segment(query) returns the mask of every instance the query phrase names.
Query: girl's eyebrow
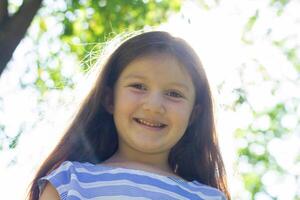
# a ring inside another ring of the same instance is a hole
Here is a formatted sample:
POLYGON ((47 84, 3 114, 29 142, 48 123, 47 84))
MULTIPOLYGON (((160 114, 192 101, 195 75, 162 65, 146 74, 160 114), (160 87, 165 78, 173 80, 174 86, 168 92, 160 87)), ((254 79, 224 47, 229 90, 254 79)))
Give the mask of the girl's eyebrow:
POLYGON ((125 75, 124 80, 132 78, 141 79, 145 79, 147 78, 141 75, 134 74, 130 74, 126 76, 125 75))

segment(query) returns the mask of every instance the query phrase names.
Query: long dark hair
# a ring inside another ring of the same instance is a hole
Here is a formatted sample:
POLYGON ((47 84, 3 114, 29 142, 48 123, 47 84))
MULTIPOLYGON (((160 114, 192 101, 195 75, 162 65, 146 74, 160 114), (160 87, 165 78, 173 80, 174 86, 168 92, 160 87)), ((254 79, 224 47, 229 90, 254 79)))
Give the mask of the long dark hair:
POLYGON ((46 175, 66 160, 83 162, 100 163, 111 157, 116 151, 118 147, 118 141, 116 128, 114 122, 113 117, 107 110, 105 105, 107 90, 113 90, 115 84, 120 74, 125 67, 136 58, 152 53, 168 53, 174 56, 186 69, 192 78, 196 93, 196 98, 195 105, 199 105, 201 109, 193 117, 193 121, 188 127, 184 135, 176 145, 171 149, 168 160, 169 165, 174 170, 177 165, 176 173, 184 179, 190 181, 195 180, 219 189, 224 192, 227 198, 230 199, 226 181, 225 169, 219 149, 215 128, 213 107, 211 93, 205 72, 197 55, 191 47, 183 40, 179 38, 171 36, 169 33, 160 31, 151 31, 137 34, 125 39, 111 54, 101 67, 101 71, 95 83, 81 105, 75 117, 66 131, 63 137, 55 148, 41 166, 32 182, 29 193, 29 200, 37 200, 39 193, 37 180, 46 175))

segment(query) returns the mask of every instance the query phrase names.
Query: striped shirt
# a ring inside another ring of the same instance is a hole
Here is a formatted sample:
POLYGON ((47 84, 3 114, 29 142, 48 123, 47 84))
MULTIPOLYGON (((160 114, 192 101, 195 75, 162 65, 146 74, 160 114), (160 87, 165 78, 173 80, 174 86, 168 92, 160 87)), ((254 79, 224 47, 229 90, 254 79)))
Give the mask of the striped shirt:
POLYGON ((64 161, 57 169, 53 170, 50 174, 39 179, 38 183, 40 194, 46 184, 46 180, 50 182, 57 190, 60 196, 61 200, 78 200, 82 199, 103 200, 123 200, 127 199, 138 200, 148 200, 152 199, 167 200, 189 200, 193 199, 198 200, 225 200, 225 197, 223 193, 215 188, 202 184, 197 181, 188 182, 182 179, 175 177, 165 176, 146 171, 101 165, 96 165, 86 162, 87 163, 82 163, 74 161, 64 161))

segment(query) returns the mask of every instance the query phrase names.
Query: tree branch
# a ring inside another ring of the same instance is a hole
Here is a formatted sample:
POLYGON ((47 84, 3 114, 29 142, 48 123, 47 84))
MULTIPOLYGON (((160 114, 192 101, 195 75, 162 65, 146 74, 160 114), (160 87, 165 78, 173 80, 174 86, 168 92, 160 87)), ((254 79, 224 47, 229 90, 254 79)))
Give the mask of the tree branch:
POLYGON ((17 12, 12 16, 8 18, 3 23, 0 29, 0 76, 11 58, 16 48, 25 35, 34 17, 39 9, 41 5, 43 0, 25 0, 17 12))
POLYGON ((1 29, 1 24, 9 17, 8 14, 8 0, 1 0, 0 3, 0 27, 1 29))

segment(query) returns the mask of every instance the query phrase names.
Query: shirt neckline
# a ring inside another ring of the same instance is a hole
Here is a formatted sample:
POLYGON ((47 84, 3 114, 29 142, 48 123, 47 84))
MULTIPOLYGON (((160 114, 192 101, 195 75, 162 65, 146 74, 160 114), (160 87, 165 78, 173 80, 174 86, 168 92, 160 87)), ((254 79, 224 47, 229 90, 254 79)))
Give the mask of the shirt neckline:
POLYGON ((84 162, 87 164, 96 167, 100 167, 108 169, 117 169, 128 170, 134 172, 138 172, 146 174, 153 176, 164 178, 172 179, 173 180, 182 182, 187 183, 193 183, 197 182, 196 180, 192 181, 188 181, 182 178, 181 178, 174 176, 168 175, 164 175, 153 172, 148 171, 140 169, 135 169, 127 167, 121 166, 115 166, 104 164, 98 163, 100 164, 95 164, 88 162, 84 162))

